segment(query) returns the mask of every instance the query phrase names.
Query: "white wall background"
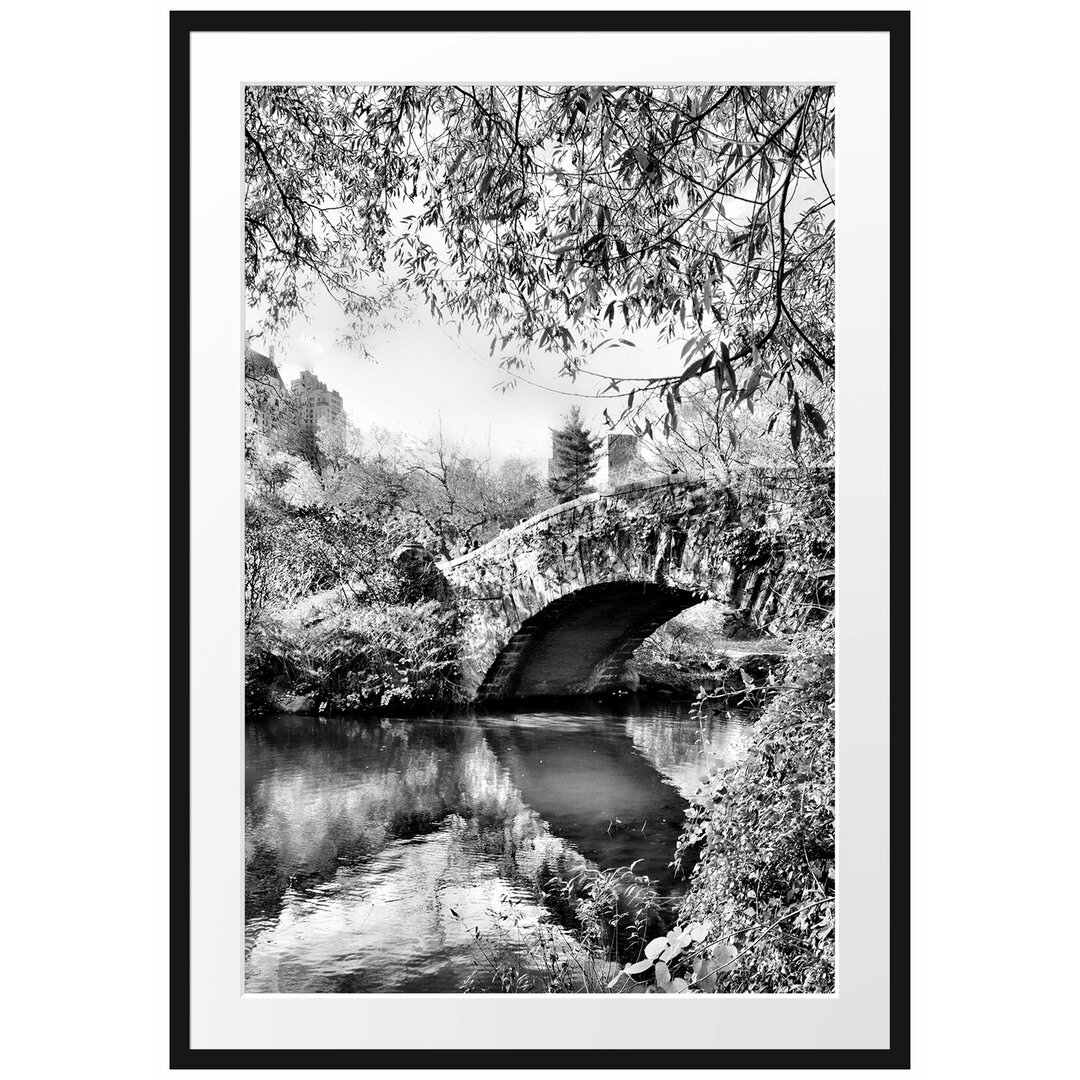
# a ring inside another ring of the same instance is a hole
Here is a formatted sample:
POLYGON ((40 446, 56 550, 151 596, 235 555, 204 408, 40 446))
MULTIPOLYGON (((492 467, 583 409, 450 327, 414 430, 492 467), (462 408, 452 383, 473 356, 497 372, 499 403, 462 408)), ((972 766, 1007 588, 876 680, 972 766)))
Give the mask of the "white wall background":
MULTIPOLYGON (((4 429, 7 565, 3 607, 5 888, 1 891, 7 1046, 15 1076, 155 1077, 167 1071, 167 761, 167 16, 164 4, 102 2, 13 8, 2 44, 5 89, 3 350, 13 402, 27 385, 40 409, 9 408, 4 429)), ((1023 5, 914 2, 914 459, 914 1073, 920 1077, 1058 1076, 1066 1073, 1075 951, 1070 936, 1075 852, 1075 567, 1076 353, 1071 315, 1075 286, 1073 40, 1055 6, 1041 0, 1023 5)))

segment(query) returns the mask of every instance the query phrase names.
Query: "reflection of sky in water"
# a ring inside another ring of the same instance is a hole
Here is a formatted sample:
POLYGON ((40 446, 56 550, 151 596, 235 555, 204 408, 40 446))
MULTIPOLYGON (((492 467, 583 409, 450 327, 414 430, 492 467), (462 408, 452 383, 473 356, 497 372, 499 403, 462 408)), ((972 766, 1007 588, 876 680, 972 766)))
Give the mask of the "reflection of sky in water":
POLYGON ((627 717, 624 723, 636 750, 686 798, 694 795, 709 772, 725 762, 737 759, 746 751, 752 728, 752 722, 733 714, 727 718, 710 717, 699 725, 688 718, 675 724, 671 718, 656 714, 627 717))
POLYGON ((739 721, 712 721, 700 730, 680 706, 585 706, 570 712, 535 712, 442 720, 329 721, 282 717, 247 726, 247 990, 255 992, 457 991, 471 969, 475 946, 464 928, 491 924, 491 913, 514 905, 515 917, 526 924, 554 917, 539 899, 538 884, 567 879, 586 867, 606 868, 643 860, 637 869, 658 880, 661 893, 678 887, 667 868, 683 818, 686 799, 706 770, 743 748, 747 727, 739 721))

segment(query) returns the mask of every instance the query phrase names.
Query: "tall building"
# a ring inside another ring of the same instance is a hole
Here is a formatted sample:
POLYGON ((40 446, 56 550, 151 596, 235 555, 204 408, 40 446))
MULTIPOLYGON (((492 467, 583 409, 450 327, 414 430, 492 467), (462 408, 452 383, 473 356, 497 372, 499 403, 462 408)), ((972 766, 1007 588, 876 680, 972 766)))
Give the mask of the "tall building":
POLYGON ((299 412, 299 431, 302 439, 313 448, 317 446, 317 435, 344 437, 345 417, 342 397, 337 391, 330 389, 310 371, 305 370, 291 385, 292 395, 299 412))

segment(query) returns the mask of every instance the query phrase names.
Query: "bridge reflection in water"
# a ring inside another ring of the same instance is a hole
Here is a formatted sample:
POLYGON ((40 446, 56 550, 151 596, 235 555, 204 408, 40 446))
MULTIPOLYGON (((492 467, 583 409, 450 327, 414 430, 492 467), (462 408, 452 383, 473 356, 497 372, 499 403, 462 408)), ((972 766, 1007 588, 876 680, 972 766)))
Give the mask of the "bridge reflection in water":
POLYGON ((421 992, 458 990, 472 967, 475 946, 464 927, 484 926, 511 903, 524 921, 551 920, 537 886, 593 868, 627 865, 637 858, 663 894, 681 889, 668 869, 689 793, 708 767, 741 753, 748 731, 744 721, 716 719, 700 730, 682 706, 579 702, 569 709, 428 720, 319 721, 311 718, 279 717, 247 725, 246 857, 247 871, 246 989, 250 992, 421 992))

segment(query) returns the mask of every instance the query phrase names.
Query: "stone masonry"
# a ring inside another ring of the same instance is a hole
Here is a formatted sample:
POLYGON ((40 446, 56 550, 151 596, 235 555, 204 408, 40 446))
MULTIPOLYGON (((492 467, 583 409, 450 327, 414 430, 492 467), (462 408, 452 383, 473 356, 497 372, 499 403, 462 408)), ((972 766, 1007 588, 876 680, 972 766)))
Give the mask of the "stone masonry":
POLYGON ((725 484, 676 476, 632 483, 556 506, 506 532, 479 549, 438 566, 465 611, 470 647, 462 663, 466 691, 478 701, 560 694, 582 694, 619 688, 627 682, 627 662, 640 643, 675 614, 705 599, 717 599, 753 627, 776 634, 793 631, 822 616, 832 605, 832 474, 823 470, 811 475, 753 471, 725 484))

